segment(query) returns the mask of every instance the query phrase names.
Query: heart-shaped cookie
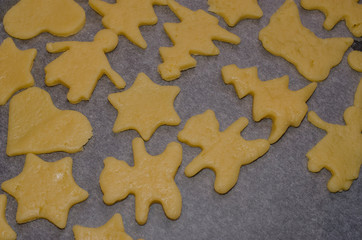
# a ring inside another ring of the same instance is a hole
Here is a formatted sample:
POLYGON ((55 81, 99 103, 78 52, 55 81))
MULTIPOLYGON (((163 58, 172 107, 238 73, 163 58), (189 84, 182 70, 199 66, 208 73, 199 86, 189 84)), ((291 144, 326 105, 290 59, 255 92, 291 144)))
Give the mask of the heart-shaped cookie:
POLYGON ((6 32, 11 36, 22 39, 29 39, 34 37, 43 32, 48 32, 54 35, 59 36, 66 37, 74 34, 81 30, 85 23, 86 18, 84 10, 73 0, 21 0, 8 11, 4 17, 3 22, 6 32))
POLYGON ((92 128, 89 122, 85 116, 79 112, 68 110, 59 110, 53 104, 50 96, 46 91, 36 87, 32 87, 16 95, 11 99, 9 109, 9 118, 7 148, 7 155, 12 156, 29 153, 33 153, 37 154, 54 152, 59 151, 64 151, 70 153, 81 151, 83 145, 85 145, 92 136, 92 128))

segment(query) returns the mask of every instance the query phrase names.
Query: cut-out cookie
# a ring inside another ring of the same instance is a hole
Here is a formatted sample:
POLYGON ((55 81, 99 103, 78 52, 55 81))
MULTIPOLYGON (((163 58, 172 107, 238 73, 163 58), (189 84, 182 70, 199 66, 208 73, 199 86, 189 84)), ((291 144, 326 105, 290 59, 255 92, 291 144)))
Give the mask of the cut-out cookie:
POLYGON ((352 51, 348 56, 348 63, 352 69, 356 70, 354 71, 362 72, 362 51, 352 51))
POLYGON ((196 60, 190 56, 192 55, 219 55, 219 49, 213 44, 212 40, 215 40, 227 42, 234 44, 240 44, 240 38, 224 29, 218 25, 218 19, 202 10, 193 11, 179 4, 173 0, 168 0, 168 5, 181 21, 180 23, 165 23, 164 28, 166 32, 171 39, 174 45, 173 47, 160 47, 160 54, 164 62, 158 66, 158 70, 164 80, 169 81, 179 78, 182 70, 185 70, 196 66, 196 60))
POLYGON ((176 219, 181 215, 182 201, 180 192, 174 180, 174 178, 182 160, 182 148, 180 144, 175 142, 169 143, 163 153, 156 156, 152 156, 147 153, 143 140, 140 138, 135 138, 132 143, 134 155, 134 166, 130 167, 126 162, 118 160, 112 157, 108 157, 104 161, 105 166, 100 176, 100 185, 104 195, 103 199, 105 203, 109 205, 124 199, 130 194, 135 195, 135 205, 136 221, 141 225, 145 224, 147 220, 150 205, 154 203, 161 203, 167 217, 171 219, 176 219))
POLYGON ((0 46, 0 105, 4 105, 15 92, 21 89, 30 87, 34 85, 34 80, 32 76, 31 71, 34 59, 37 53, 36 49, 30 49, 22 51, 17 48, 11 38, 6 38, 0 46))
POLYGON ((8 139, 6 152, 10 156, 32 153, 38 154, 59 151, 64 151, 69 153, 73 153, 83 150, 82 146, 85 145, 92 136, 92 128, 87 118, 82 114, 78 112, 69 110, 59 110, 53 104, 49 94, 40 88, 32 87, 14 96, 10 101, 9 114, 8 139))
POLYGON ((137 131, 144 140, 148 141, 157 128, 162 125, 178 125, 181 121, 173 106, 173 102, 180 91, 180 88, 176 86, 161 86, 154 83, 144 73, 140 73, 137 77, 133 85, 127 90, 123 92, 111 94, 107 98, 113 106, 117 109, 119 113, 114 125, 113 132, 120 132, 126 130, 133 129, 137 131))
POLYGON ((111 67, 105 54, 105 52, 109 52, 114 50, 118 43, 118 36, 110 30, 105 29, 98 32, 95 36, 93 42, 79 42, 71 41, 52 43, 48 43, 46 47, 49 52, 54 53, 66 51, 66 52, 45 67, 46 76, 45 79, 46 86, 53 86, 58 84, 62 84, 70 89, 67 95, 68 101, 74 104, 79 102, 82 100, 89 100, 99 79, 105 73, 117 88, 125 88, 125 82, 111 67))
POLYGON ((70 208, 74 205, 87 199, 88 193, 76 184, 72 175, 72 159, 68 157, 55 162, 46 162, 33 154, 27 154, 23 171, 17 176, 2 183, 1 188, 6 192, 13 196, 17 200, 18 204, 16 219, 17 223, 25 223, 36 219, 43 218, 48 220, 60 228, 65 228, 70 208))
POLYGON ((73 226, 73 231, 75 240, 90 240, 92 239, 97 240, 95 239, 104 240, 132 240, 132 239, 125 231, 123 223, 122 217, 120 214, 116 213, 106 224, 97 228, 91 228, 85 227, 78 225, 73 226))
POLYGON ((247 126, 248 122, 247 118, 240 118, 231 125, 223 132, 219 132, 219 124, 212 109, 192 117, 187 121, 183 130, 179 132, 178 137, 179 141, 184 142, 191 146, 202 148, 202 152, 187 165, 185 169, 185 176, 192 177, 204 168, 209 168, 215 172, 215 177, 214 190, 220 194, 226 194, 237 182, 241 166, 251 163, 266 153, 269 149, 270 145, 268 141, 263 139, 259 139, 250 141, 246 141, 240 136, 240 132, 247 126))
POLYGON ((17 236, 17 235, 12 228, 8 225, 5 215, 7 200, 7 199, 5 194, 1 194, 0 197, 0 239, 5 240, 15 240, 17 236))
POLYGON ((347 26, 350 31, 354 36, 358 37, 362 37, 362 4, 358 4, 359 0, 301 0, 301 6, 308 10, 319 10, 323 12, 326 17, 326 19, 323 25, 325 29, 330 30, 340 21, 345 20, 347 26))
POLYGON ((153 9, 153 5, 166 5, 168 0, 117 0, 116 3, 112 4, 105 2, 102 0, 90 0, 89 5, 99 14, 103 17, 102 22, 105 27, 110 29, 119 35, 123 35, 136 45, 142 48, 146 48, 147 44, 140 32, 139 27, 143 25, 152 25, 156 24, 158 20, 156 15, 153 9))
POLYGON ((257 0, 208 0, 209 8, 208 10, 217 14, 221 16, 229 26, 233 27, 240 21, 244 19, 257 19, 262 17, 263 13, 261 9, 258 4, 257 0))
POLYGON ((273 125, 269 139, 268 139, 270 143, 274 143, 279 140, 281 136, 285 133, 289 126, 298 127, 309 109, 306 102, 313 93, 317 86, 317 83, 312 83, 304 88, 297 91, 292 91, 288 89, 289 78, 287 75, 280 78, 267 81, 261 81, 258 77, 257 68, 253 67, 244 69, 240 69, 235 65, 229 65, 222 68, 222 73, 223 79, 226 84, 233 84, 239 98, 242 98, 249 94, 253 96, 254 100, 253 111, 253 118, 255 121, 259 121, 264 118, 271 118, 273 121, 273 125))
POLYGON ((3 22, 5 30, 11 36, 22 39, 29 39, 34 37, 43 32, 48 32, 57 36, 67 37, 76 33, 82 29, 85 23, 86 19, 84 10, 73 0, 21 0, 15 5, 5 14, 3 22))
POLYGON ((353 38, 337 38, 321 39, 308 29, 303 26, 300 19, 298 9, 293 0, 286 0, 285 2, 270 19, 270 23, 259 32, 259 38, 262 42, 264 48, 274 55, 282 57, 296 66, 298 72, 311 81, 321 81, 327 78, 332 67, 333 67, 339 64, 346 50, 350 47, 353 42, 353 38))
POLYGON ((357 179, 360 171, 360 167, 362 163, 362 79, 361 79, 355 95, 354 106, 348 107, 344 113, 344 118, 346 125, 331 124, 320 119, 316 113, 311 111, 308 115, 308 120, 317 127, 326 131, 327 135, 315 146, 307 153, 308 160, 308 169, 312 172, 319 172, 322 168, 326 168, 332 175, 327 186, 329 191, 336 192, 349 189, 354 179, 357 179))

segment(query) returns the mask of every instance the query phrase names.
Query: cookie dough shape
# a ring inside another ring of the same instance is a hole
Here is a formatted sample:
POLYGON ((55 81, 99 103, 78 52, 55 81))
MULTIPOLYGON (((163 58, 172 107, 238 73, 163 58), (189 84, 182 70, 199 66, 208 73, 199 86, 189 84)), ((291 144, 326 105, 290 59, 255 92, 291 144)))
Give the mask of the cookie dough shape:
POLYGON ((75 240, 88 240, 92 239, 97 240, 95 239, 104 240, 132 240, 132 238, 126 233, 124 229, 122 217, 120 214, 116 213, 106 224, 97 228, 91 228, 85 227, 78 225, 73 226, 73 231, 75 240))
POLYGON ((360 171, 360 167, 362 163, 362 88, 362 79, 361 79, 355 95, 354 105, 346 109, 344 113, 344 118, 346 125, 331 124, 320 119, 316 113, 312 111, 308 113, 308 120, 317 127, 326 131, 327 135, 305 155, 309 158, 308 165, 309 172, 319 172, 322 168, 326 168, 332 175, 327 185, 328 190, 331 192, 337 192, 349 189, 354 179, 357 179, 360 171))
POLYGON ((344 20, 348 28, 352 34, 356 37, 362 37, 362 4, 358 4, 359 0, 342 0, 344 1, 336 0, 301 0, 301 6, 308 10, 319 10, 323 12, 326 17, 326 19, 323 25, 325 29, 330 30, 340 21, 344 20))
POLYGON ((362 72, 362 51, 352 51, 348 56, 348 63, 352 69, 356 70, 354 71, 362 72))
POLYGON ((160 47, 160 54, 164 62, 158 66, 158 70, 164 80, 169 81, 176 79, 181 76, 181 70, 185 70, 196 66, 196 60, 190 56, 192 55, 219 55, 219 49, 213 44, 212 40, 215 40, 227 42, 234 44, 240 44, 240 38, 224 29, 218 25, 218 19, 202 10, 193 11, 179 4, 173 0, 168 0, 168 5, 181 21, 180 23, 165 23, 164 28, 166 32, 171 39, 174 45, 173 47, 160 47))
POLYGON ((17 236, 17 235, 12 228, 8 225, 5 215, 7 200, 6 196, 5 194, 1 194, 0 197, 0 239, 7 240, 15 240, 17 236))
POLYGON ((156 84, 143 73, 139 73, 133 85, 127 90, 123 92, 111 94, 107 98, 113 106, 118 110, 118 115, 113 128, 113 132, 120 132, 126 130, 133 129, 137 131, 144 140, 148 141, 157 128, 162 125, 178 125, 181 121, 173 106, 173 102, 180 91, 180 88, 176 86, 161 86, 156 84))
POLYGON ((37 53, 36 49, 30 49, 22 51, 17 48, 11 38, 6 38, 0 46, 0 106, 5 104, 13 94, 17 91, 21 89, 30 87, 34 85, 34 80, 32 76, 31 71, 34 59, 37 53))
POLYGON ((317 86, 317 83, 311 83, 307 86, 297 91, 292 91, 288 89, 289 77, 287 76, 267 81, 261 81, 258 77, 257 68, 255 67, 240 69, 235 65, 224 66, 222 69, 222 76, 225 83, 233 85, 239 98, 242 98, 249 94, 253 96, 254 100, 253 111, 253 118, 255 121, 259 121, 264 118, 271 118, 273 121, 273 125, 269 139, 268 139, 271 144, 279 140, 281 136, 285 133, 289 126, 298 127, 308 111, 308 107, 306 101, 310 98, 317 86))
POLYGON ((43 218, 48 220, 54 224, 59 228, 65 228, 70 208, 74 205, 87 199, 88 193, 77 185, 74 180, 72 174, 72 159, 69 157, 53 162, 48 163, 33 154, 27 154, 23 171, 17 176, 2 183, 1 189, 13 196, 17 200, 18 204, 16 219, 17 223, 25 223, 36 219, 43 218))
POLYGON ((21 0, 5 14, 3 21, 5 31, 11 36, 22 39, 29 39, 34 37, 43 32, 48 32, 56 36, 66 37, 74 34, 81 30, 85 23, 86 19, 84 10, 73 0, 21 0))
POLYGON ((261 9, 258 4, 257 0, 208 0, 209 8, 208 10, 217 14, 221 16, 229 26, 233 27, 240 21, 244 19, 258 19, 262 17, 263 13, 261 9))
POLYGON ((90 0, 89 5, 99 14, 103 17, 102 22, 105 27, 112 30, 119 35, 123 35, 132 42, 136 45, 142 48, 146 48, 147 44, 140 32, 139 27, 143 25, 152 25, 156 24, 158 20, 156 15, 153 9, 153 5, 166 5, 168 0, 118 0, 113 4, 108 3, 101 0, 90 0))
POLYGON ((321 81, 327 78, 332 67, 333 67, 339 64, 346 50, 353 44, 353 38, 337 38, 321 39, 308 29, 303 26, 300 19, 298 9, 293 0, 286 0, 285 2, 270 19, 270 23, 259 32, 259 37, 265 49, 274 55, 282 57, 291 63, 295 65, 299 73, 303 75, 307 79, 311 81, 321 81))
POLYGON ((105 29, 98 32, 95 36, 93 42, 80 42, 70 41, 53 43, 49 43, 46 45, 48 52, 54 53, 66 51, 66 52, 46 66, 45 69, 46 74, 45 79, 46 86, 52 86, 61 84, 69 88, 69 91, 67 95, 69 102, 75 104, 83 100, 89 100, 99 79, 105 73, 117 88, 125 88, 125 82, 111 67, 105 54, 107 52, 113 51, 116 47, 118 43, 118 36, 110 30, 105 29))
POLYGON ((231 125, 223 132, 219 132, 219 124, 212 109, 192 117, 187 121, 183 130, 179 132, 178 137, 179 141, 186 143, 191 146, 202 148, 202 152, 187 165, 185 169, 185 176, 190 177, 195 175, 204 168, 209 168, 215 172, 215 177, 214 190, 220 194, 226 194, 237 182, 241 166, 251 163, 266 153, 269 149, 270 145, 267 140, 261 139, 246 141, 240 136, 240 132, 247 126, 248 122, 247 118, 240 118, 231 125))
POLYGON ((180 192, 174 180, 174 178, 182 160, 182 149, 181 144, 174 142, 169 143, 163 153, 156 156, 152 156, 147 153, 143 140, 140 138, 135 138, 132 142, 134 157, 134 166, 130 167, 126 162, 118 160, 112 157, 108 157, 104 161, 105 166, 100 175, 100 185, 104 195, 103 199, 105 203, 109 205, 124 199, 130 194, 135 195, 135 208, 136 220, 141 226, 147 222, 148 214, 150 205, 154 203, 159 203, 163 206, 166 216, 171 219, 176 219, 181 215, 182 201, 180 192))
POLYGON ((49 153, 57 151, 64 151, 69 153, 73 153, 83 150, 82 146, 85 145, 92 136, 92 128, 89 122, 85 116, 79 112, 68 110, 59 110, 53 104, 49 94, 40 88, 32 87, 14 96, 10 101, 9 114, 8 137, 6 153, 10 156, 19 155, 29 153, 41 154, 42 153, 49 153))

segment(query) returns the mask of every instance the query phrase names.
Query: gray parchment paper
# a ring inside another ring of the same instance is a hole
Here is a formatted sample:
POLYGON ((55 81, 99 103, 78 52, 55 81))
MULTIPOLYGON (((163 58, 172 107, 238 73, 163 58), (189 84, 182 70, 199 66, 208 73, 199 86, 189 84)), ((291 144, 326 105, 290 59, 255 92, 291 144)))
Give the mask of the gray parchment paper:
MULTIPOLYGON (((81 152, 74 154, 60 152, 40 155, 42 159, 51 162, 70 156, 73 160, 73 175, 78 185, 89 192, 89 199, 71 208, 66 228, 61 230, 46 220, 42 219, 23 224, 16 224, 17 201, 7 194, 8 202, 6 216, 10 225, 18 233, 18 239, 73 239, 72 226, 77 224, 89 227, 100 227, 116 213, 122 214, 126 232, 135 239, 142 238, 150 240, 163 239, 214 239, 337 239, 362 239, 362 184, 361 179, 354 181, 349 191, 335 194, 328 192, 326 185, 331 173, 323 169, 319 174, 308 172, 306 153, 325 135, 324 131, 315 127, 305 119, 299 128, 290 128, 279 141, 271 146, 269 152, 255 162, 241 168, 238 182, 232 190, 223 196, 213 190, 214 174, 209 170, 204 170, 190 179, 182 173, 189 162, 200 153, 200 149, 183 144, 183 161, 175 178, 183 198, 182 215, 175 221, 167 219, 160 204, 151 205, 147 224, 140 226, 135 222, 134 196, 109 206, 103 203, 99 180, 99 176, 104 166, 103 159, 112 156, 133 165, 131 141, 140 134, 133 130, 115 134, 111 131, 118 112, 107 101, 107 95, 118 91, 105 75, 99 81, 90 100, 74 105, 66 100, 68 89, 63 86, 47 87, 44 82, 44 67, 61 54, 49 54, 45 48, 46 43, 60 41, 91 41, 93 37, 102 27, 101 16, 91 9, 86 0, 75 0, 85 9, 87 19, 85 27, 76 35, 66 38, 57 37, 44 33, 30 40, 13 39, 20 49, 36 48, 38 52, 32 71, 37 86, 47 90, 57 108, 76 110, 87 116, 93 127, 93 136, 81 152)), ((284 0, 259 0, 264 16, 258 20, 244 20, 231 29, 219 16, 220 25, 241 37, 239 46, 215 41, 220 51, 219 56, 196 56, 197 66, 182 73, 180 79, 170 82, 163 81, 157 71, 157 67, 161 62, 158 47, 173 45, 162 28, 165 22, 180 22, 167 6, 155 6, 155 11, 159 19, 157 25, 140 27, 141 31, 149 47, 144 50, 132 44, 124 37, 120 35, 118 47, 107 56, 111 65, 127 82, 126 90, 131 86, 139 72, 145 72, 156 84, 179 86, 181 91, 174 103, 175 108, 182 120, 179 126, 161 126, 146 144, 147 151, 153 155, 161 154, 169 142, 177 140, 177 135, 191 116, 202 113, 208 109, 214 110, 222 131, 241 116, 249 118, 249 125, 241 135, 246 139, 268 138, 272 122, 268 119, 257 123, 252 120, 252 97, 238 98, 232 86, 225 85, 221 77, 221 66, 235 64, 241 68, 257 66, 260 79, 265 81, 286 75, 290 77, 290 88, 295 91, 310 83, 299 74, 294 66, 283 59, 272 55, 263 48, 258 38, 259 31, 268 24, 270 16, 281 6, 284 0)), ((332 69, 328 78, 320 83, 308 103, 309 109, 315 111, 323 119, 331 123, 344 124, 343 115, 345 108, 353 104, 354 92, 362 75, 349 67, 347 61, 348 49, 340 65, 332 69)), ((25 156, 8 157, 5 152, 6 148, 9 103, 0 107, 0 183, 16 176, 23 170, 25 156)), ((297 0, 303 24, 320 37, 353 37, 342 21, 331 31, 323 30, 324 15, 317 11, 307 11, 301 8, 297 0)), ((193 10, 201 9, 208 11, 207 0, 178 0, 181 4, 193 10)), ((0 0, 0 20, 18 0, 0 0)), ((8 37, 0 21, 0 42, 8 37)))

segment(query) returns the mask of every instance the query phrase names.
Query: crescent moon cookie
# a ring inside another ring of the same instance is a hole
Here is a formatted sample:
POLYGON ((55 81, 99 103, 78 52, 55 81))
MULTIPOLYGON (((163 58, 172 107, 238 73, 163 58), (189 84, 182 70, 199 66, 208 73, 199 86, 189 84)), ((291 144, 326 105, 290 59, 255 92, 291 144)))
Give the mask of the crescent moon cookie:
POLYGON ((43 32, 48 32, 56 36, 66 37, 74 34, 81 30, 85 23, 86 19, 84 10, 73 0, 21 0, 11 8, 5 15, 3 21, 5 31, 10 35, 16 38, 25 39, 29 39, 34 37, 43 32))
POLYGON ((69 110, 59 110, 53 104, 49 94, 40 88, 32 87, 14 96, 10 102, 7 147, 6 151, 8 156, 12 156, 30 153, 40 154, 43 153, 49 153, 59 151, 64 151, 70 153, 74 153, 82 150, 84 146, 92 136, 92 128, 87 118, 82 114, 78 112, 69 110))
POLYGON ((178 133, 178 140, 194 147, 198 147, 202 148, 202 152, 187 165, 185 169, 185 176, 192 177, 205 168, 209 168, 215 172, 215 179, 214 188, 217 193, 224 194, 231 190, 237 182, 241 166, 251 163, 266 153, 269 149, 270 145, 268 141, 264 139, 260 139, 247 141, 240 136, 240 132, 247 126, 248 122, 247 118, 240 118, 231 125, 223 132, 219 132, 219 124, 212 109, 192 117, 187 121, 183 130, 178 133))
POLYGON ((89 100, 99 79, 105 73, 117 88, 124 88, 126 84, 124 80, 112 69, 105 54, 114 50, 118 43, 118 36, 110 30, 106 29, 103 29, 96 34, 93 42, 81 42, 69 41, 63 42, 49 43, 46 45, 48 52, 55 53, 66 51, 62 55, 50 63, 45 68, 46 75, 45 78, 45 82, 47 86, 53 86, 58 84, 62 84, 70 89, 67 95, 69 102, 75 104, 83 100, 89 100))
POLYGON ((134 157, 134 166, 130 167, 126 162, 118 160, 110 156, 104 160, 104 168, 101 173, 99 182, 104 195, 103 199, 105 203, 109 205, 124 199, 130 194, 135 195, 135 208, 136 220, 140 225, 144 225, 147 221, 149 209, 150 205, 154 203, 160 203, 163 207, 165 213, 168 218, 175 220, 181 215, 182 201, 181 194, 174 180, 177 171, 182 161, 182 149, 181 144, 174 142, 169 143, 163 153, 156 156, 152 156, 147 153, 143 140, 140 138, 135 138, 132 142, 134 157))
POLYGON ((327 78, 331 69, 340 63, 345 52, 353 43, 353 38, 333 38, 323 39, 319 38, 312 32, 303 26, 300 19, 297 6, 293 0, 286 0, 284 4, 273 14, 268 25, 259 32, 259 39, 262 43, 265 49, 274 55, 282 57, 294 65, 300 74, 310 81, 321 81, 327 78))
POLYGON ((34 85, 34 80, 31 71, 33 64, 34 59, 37 53, 37 49, 19 50, 16 46, 11 38, 6 38, 0 46, 0 106, 6 104, 6 103, 14 93, 21 89, 30 87, 34 85))
POLYGON ((209 7, 208 11, 214 12, 222 17, 228 25, 232 27, 236 25, 240 21, 244 19, 257 19, 262 17, 263 13, 261 9, 258 4, 257 0, 208 0, 209 7))
POLYGON ((232 65, 224 66, 222 69, 222 75, 225 83, 233 85, 239 98, 242 98, 249 94, 253 96, 254 100, 253 109, 253 118, 255 121, 259 121, 264 118, 271 118, 273 121, 273 125, 269 139, 271 144, 279 140, 281 136, 285 133, 289 126, 298 127, 308 111, 308 107, 306 101, 310 98, 317 86, 317 83, 311 83, 307 86, 297 91, 292 91, 288 89, 289 77, 287 76, 267 81, 262 81, 258 78, 257 67, 239 69, 236 65, 232 65))
POLYGON ((196 60, 190 56, 192 55, 219 55, 219 49, 213 44, 212 40, 215 40, 227 42, 234 44, 240 44, 240 38, 236 35, 229 32, 218 25, 218 19, 202 10, 193 11, 181 5, 173 0, 168 0, 168 5, 181 21, 180 23, 165 23, 164 28, 166 32, 171 39, 174 45, 173 47, 162 47, 159 49, 163 62, 163 63, 158 66, 158 70, 164 80, 169 81, 174 80, 180 77, 182 71, 196 66, 196 60))
POLYGON ((153 9, 153 5, 166 5, 168 0, 117 0, 116 3, 112 4, 105 2, 102 0, 89 0, 89 5, 99 14, 103 17, 102 22, 105 27, 112 30, 119 35, 123 35, 133 43, 138 46, 142 48, 146 48, 147 44, 140 32, 139 27, 145 25, 152 25, 156 24, 158 20, 156 15, 153 9))
POLYGON ((327 185, 329 192, 337 192, 349 189, 353 181, 358 178, 362 161, 362 79, 361 79, 356 92, 353 106, 347 108, 344 113, 344 119, 347 125, 342 125, 332 124, 324 121, 313 111, 309 112, 308 119, 311 123, 317 127, 326 131, 327 135, 305 155, 309 158, 308 165, 309 172, 319 172, 322 168, 326 168, 332 175, 327 185))
POLYGON ((33 154, 27 154, 23 171, 17 176, 2 183, 0 188, 17 199, 18 205, 16 220, 19 223, 25 223, 36 219, 43 218, 48 220, 54 224, 59 228, 65 228, 70 208, 74 205, 87 199, 89 194, 76 184, 72 175, 72 160, 70 157, 64 158, 55 162, 46 162, 33 154))

